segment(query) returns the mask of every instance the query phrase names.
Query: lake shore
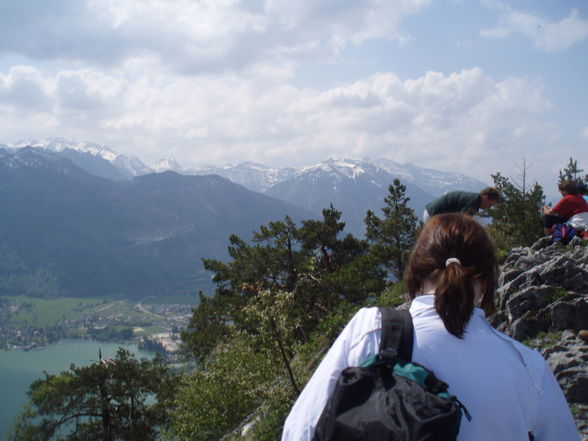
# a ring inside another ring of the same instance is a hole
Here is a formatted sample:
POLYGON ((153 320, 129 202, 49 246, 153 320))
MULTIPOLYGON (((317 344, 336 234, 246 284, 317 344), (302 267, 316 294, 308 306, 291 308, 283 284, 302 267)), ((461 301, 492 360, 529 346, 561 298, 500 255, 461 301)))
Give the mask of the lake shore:
POLYGON ((14 419, 22 409, 27 400, 26 393, 31 383, 44 375, 44 372, 55 374, 68 369, 72 363, 78 366, 89 365, 97 360, 100 351, 104 358, 114 357, 120 346, 134 353, 137 358, 153 358, 154 353, 140 348, 135 344, 114 343, 87 339, 83 340, 74 339, 72 340, 64 340, 46 345, 46 347, 28 351, 12 351, 0 350, 0 387, 3 392, 0 401, 0 441, 7 441, 6 432, 12 427, 14 419))

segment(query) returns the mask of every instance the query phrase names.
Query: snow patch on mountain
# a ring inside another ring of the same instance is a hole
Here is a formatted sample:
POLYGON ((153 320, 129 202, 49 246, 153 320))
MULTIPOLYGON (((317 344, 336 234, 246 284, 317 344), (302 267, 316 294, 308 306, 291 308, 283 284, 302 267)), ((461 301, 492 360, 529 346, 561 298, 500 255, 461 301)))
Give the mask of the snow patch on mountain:
POLYGON ((211 174, 215 174, 223 177, 252 190, 262 192, 274 185, 278 183, 294 177, 298 170, 290 167, 282 168, 276 168, 253 162, 245 162, 235 165, 228 165, 220 167, 210 165, 200 169, 194 170, 190 170, 190 174, 204 175, 211 174))
POLYGON ((180 173, 184 171, 182 167, 178 161, 173 158, 164 158, 151 165, 151 169, 157 173, 161 173, 167 171, 175 171, 180 173))
POLYGON ((348 159, 337 159, 332 158, 313 166, 303 167, 298 170, 295 175, 296 177, 305 174, 318 172, 331 173, 343 177, 353 179, 357 179, 357 177, 366 173, 365 164, 359 161, 348 159))
POLYGON ((257 163, 249 162, 221 167, 209 166, 196 170, 192 170, 189 174, 217 174, 255 191, 265 192, 277 185, 290 180, 298 181, 302 179, 315 183, 327 177, 333 180, 334 186, 346 180, 369 179, 372 184, 381 188, 387 188, 394 178, 398 178, 404 184, 418 185, 423 191, 436 196, 453 190, 478 191, 488 185, 478 180, 458 173, 446 172, 422 168, 409 164, 402 164, 386 159, 373 160, 368 158, 360 159, 331 158, 318 164, 300 167, 274 168, 257 163))
MULTIPOLYGON (((8 144, 9 147, 15 148, 32 147, 62 154, 73 151, 82 154, 89 154, 93 156, 104 160, 110 163, 119 170, 122 174, 128 178, 145 174, 153 173, 153 170, 145 165, 140 159, 135 156, 130 156, 119 154, 103 144, 62 137, 52 137, 44 139, 27 139, 19 141, 15 143, 8 144)), ((94 170, 87 170, 93 174, 94 170)), ((79 166, 84 167, 78 163, 79 166)))
POLYGON ((29 146, 24 148, 7 148, 5 147, 0 149, 0 160, 4 166, 13 169, 23 168, 44 169, 49 169, 64 175, 72 173, 72 167, 69 162, 51 152, 34 148, 29 146))
POLYGON ((135 156, 118 155, 114 160, 110 162, 117 167, 122 170, 128 171, 132 176, 140 176, 146 174, 153 173, 152 169, 144 164, 140 159, 135 156))
POLYGON ((28 147, 26 146, 41 148, 56 152, 61 152, 66 149, 70 149, 89 153, 95 156, 100 156, 106 160, 112 162, 119 155, 106 146, 102 144, 78 140, 72 138, 58 137, 51 137, 46 139, 31 139, 18 141, 11 146, 15 148, 28 147))

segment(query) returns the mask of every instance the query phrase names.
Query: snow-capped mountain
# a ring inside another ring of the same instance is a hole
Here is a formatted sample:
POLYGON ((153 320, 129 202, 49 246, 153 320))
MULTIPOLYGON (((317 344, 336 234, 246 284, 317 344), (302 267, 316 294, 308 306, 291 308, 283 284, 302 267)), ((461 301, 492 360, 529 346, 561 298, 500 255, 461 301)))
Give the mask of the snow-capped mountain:
POLYGON ((153 169, 145 165, 138 157, 134 156, 123 155, 121 154, 116 157, 111 163, 121 170, 127 171, 132 176, 138 176, 153 173, 153 169))
POLYGON ((460 190, 476 192, 489 185, 481 181, 460 173, 446 172, 430 169, 418 167, 411 164, 399 164, 393 161, 385 159, 379 159, 372 162, 405 183, 416 184, 425 191, 436 196, 443 194, 449 191, 460 190))
POLYGON ((293 178, 299 170, 291 167, 281 168, 273 168, 262 164, 251 162, 245 162, 234 166, 230 165, 222 167, 210 166, 195 170, 189 172, 198 175, 216 174, 221 176, 252 190, 263 192, 277 183, 293 178))
MULTIPOLYGON (((314 166, 301 168, 293 178, 278 183, 267 189, 265 193, 271 196, 287 201, 296 201, 297 205, 319 215, 323 208, 328 208, 331 204, 342 213, 342 219, 346 224, 347 230, 356 235, 362 235, 364 230, 364 220, 367 210, 372 210, 379 215, 389 186, 395 177, 383 169, 368 161, 330 159, 314 166)), ((424 205, 434 197, 423 191, 418 185, 407 184, 407 194, 411 199, 409 203, 416 212, 422 212, 424 205)), ((400 177, 402 182, 406 184, 406 180, 400 177)))
POLYGON ((157 173, 161 173, 167 171, 173 171, 184 174, 192 174, 190 173, 186 173, 178 161, 173 158, 164 158, 151 165, 152 170, 157 173))
POLYGON ((356 180, 360 178, 373 180, 374 185, 386 188, 391 183, 393 178, 399 178, 403 184, 411 184, 419 186, 425 192, 435 196, 454 190, 477 191, 487 185, 481 181, 459 173, 445 172, 418 167, 411 164, 400 164, 387 159, 380 159, 374 160, 367 158, 361 160, 349 159, 337 159, 331 158, 316 165, 301 167, 273 168, 258 163, 246 162, 233 166, 218 167, 210 166, 196 170, 186 171, 190 174, 217 174, 246 187, 253 190, 272 193, 271 188, 285 181, 296 179, 306 176, 308 180, 316 179, 320 176, 330 176, 335 182, 347 179, 356 180))
POLYGON ((36 149, 32 147, 14 148, 10 148, 0 144, 0 164, 10 170, 25 168, 31 169, 39 171, 50 170, 61 175, 70 175, 78 172, 79 168, 66 159, 60 156, 48 151, 36 149))
POLYGON ((36 139, 22 140, 7 146, 13 148, 33 147, 48 150, 56 153, 68 159, 81 168, 95 175, 115 180, 121 180, 130 179, 135 176, 153 173, 153 170, 145 165, 139 158, 117 153, 105 145, 68 138, 54 137, 45 139, 36 139))
POLYGON ((46 140, 26 140, 9 146, 13 148, 30 146, 58 153, 89 173, 116 181, 130 179, 141 175, 171 171, 185 175, 219 175, 250 190, 260 192, 285 201, 320 216, 321 210, 332 204, 341 211, 350 231, 356 234, 362 234, 365 214, 368 209, 378 213, 388 192, 388 187, 396 177, 407 187, 406 193, 410 199, 409 204, 419 216, 427 202, 448 191, 461 190, 476 192, 488 185, 466 175, 423 168, 408 164, 400 164, 388 159, 336 159, 332 158, 312 166, 276 168, 253 162, 246 162, 222 167, 210 166, 198 169, 184 169, 179 162, 172 158, 163 159, 149 167, 136 157, 118 154, 104 145, 61 138, 51 138, 46 140))
POLYGON ((27 147, 27 146, 41 148, 56 152, 61 152, 67 149, 77 150, 77 151, 90 153, 95 156, 97 155, 108 161, 112 161, 119 155, 105 145, 84 141, 76 140, 71 138, 57 137, 52 137, 45 139, 25 139, 9 145, 14 148, 27 147))
MULTIPOLYGON (((288 173, 279 174, 279 170, 272 169, 272 174, 258 173, 262 166, 256 164, 252 166, 247 163, 239 165, 239 184, 252 189, 257 188, 269 195, 299 206, 318 215, 322 210, 332 204, 343 213, 343 219, 347 224, 349 231, 359 235, 363 234, 364 219, 368 209, 378 213, 384 205, 384 199, 388 192, 388 187, 396 177, 407 187, 406 194, 410 199, 409 204, 418 216, 423 212, 425 204, 447 191, 462 190, 477 192, 488 184, 458 173, 450 173, 417 167, 412 165, 402 165, 390 160, 369 160, 336 159, 332 158, 313 166, 287 169, 288 173), (257 179, 253 182, 246 179, 252 175, 257 179), (273 180, 262 181, 269 174, 273 180)), ((236 168, 224 168, 225 176, 230 177, 236 168)))
POLYGON ((454 190, 477 191, 486 185, 478 180, 459 173, 446 172, 418 167, 411 164, 400 164, 388 159, 336 159, 332 158, 312 166, 276 168, 253 162, 245 162, 235 165, 229 165, 221 167, 212 165, 197 169, 185 169, 175 158, 164 158, 150 166, 145 165, 138 157, 121 154, 102 144, 66 138, 55 138, 25 140, 5 146, 9 148, 19 148, 27 146, 41 148, 59 153, 90 173, 117 180, 130 178, 156 172, 174 171, 182 174, 193 175, 204 175, 217 174, 254 191, 270 192, 270 188, 287 181, 305 176, 309 179, 330 175, 334 180, 349 179, 355 180, 369 176, 373 181, 374 185, 386 188, 391 182, 391 177, 398 178, 405 184, 418 185, 424 192, 435 196, 454 190))

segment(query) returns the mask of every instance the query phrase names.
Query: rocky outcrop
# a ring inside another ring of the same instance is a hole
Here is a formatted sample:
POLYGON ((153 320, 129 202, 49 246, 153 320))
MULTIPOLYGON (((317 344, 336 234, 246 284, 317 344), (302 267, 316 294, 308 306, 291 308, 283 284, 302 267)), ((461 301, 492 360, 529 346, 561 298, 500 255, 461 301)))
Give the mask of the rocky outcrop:
POLYGON ((513 249, 501 269, 497 294, 500 310, 490 319, 497 329, 540 351, 552 369, 566 396, 584 440, 588 440, 588 242, 575 237, 567 246, 551 243, 549 238, 543 238, 532 246, 513 249))

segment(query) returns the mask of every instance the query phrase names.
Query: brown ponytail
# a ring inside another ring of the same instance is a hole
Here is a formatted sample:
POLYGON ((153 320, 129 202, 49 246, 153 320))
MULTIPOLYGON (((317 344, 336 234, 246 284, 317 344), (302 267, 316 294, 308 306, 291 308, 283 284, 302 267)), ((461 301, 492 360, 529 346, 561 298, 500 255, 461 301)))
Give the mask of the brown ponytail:
POLYGON ((474 281, 479 280, 483 288, 481 306, 488 313, 495 311, 494 296, 496 282, 497 266, 493 246, 483 226, 469 216, 461 214, 444 214, 435 216, 425 225, 413 250, 405 275, 404 280, 412 299, 416 296, 427 279, 436 281, 435 300, 435 307, 448 332, 461 339, 474 309, 474 281))
POLYGON ((474 290, 471 277, 468 271, 456 263, 452 263, 444 269, 440 271, 437 281, 435 296, 435 307, 439 315, 442 319, 448 332, 458 337, 462 338, 466 326, 471 316, 474 306, 474 290))

